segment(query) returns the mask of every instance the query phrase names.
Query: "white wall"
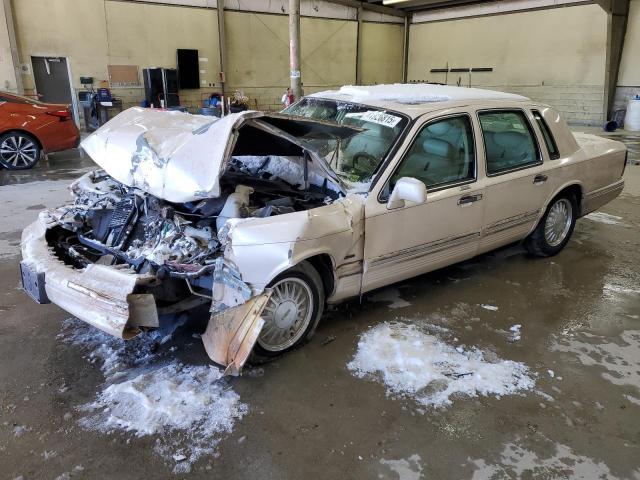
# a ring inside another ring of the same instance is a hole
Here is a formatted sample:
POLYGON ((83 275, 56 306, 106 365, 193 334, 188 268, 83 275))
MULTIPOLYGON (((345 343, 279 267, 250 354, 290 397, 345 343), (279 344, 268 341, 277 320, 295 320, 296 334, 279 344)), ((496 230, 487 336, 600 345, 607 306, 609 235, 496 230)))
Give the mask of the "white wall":
MULTIPOLYGON (((445 74, 430 74, 431 68, 454 67, 492 67, 494 72, 472 74, 471 85, 519 93, 555 106, 574 124, 596 124, 602 121, 605 62, 607 14, 598 6, 593 4, 526 12, 414 24, 410 28, 408 80, 445 82, 445 74)), ((468 85, 468 74, 449 73, 448 84, 455 84, 460 77, 463 85, 468 85)))

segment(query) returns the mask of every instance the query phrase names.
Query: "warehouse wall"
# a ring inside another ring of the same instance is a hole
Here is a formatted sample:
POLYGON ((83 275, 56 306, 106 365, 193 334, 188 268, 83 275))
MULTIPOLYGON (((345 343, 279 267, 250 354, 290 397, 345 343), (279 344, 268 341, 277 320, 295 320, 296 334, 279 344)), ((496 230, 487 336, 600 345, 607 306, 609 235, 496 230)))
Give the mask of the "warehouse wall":
MULTIPOLYGON (((445 75, 429 73, 431 68, 456 67, 494 67, 492 73, 476 73, 472 75, 471 85, 517 93, 553 105, 561 111, 570 122, 578 124, 596 124, 602 122, 603 106, 606 33, 606 14, 597 4, 474 18, 416 24, 410 26, 408 79, 416 81, 424 80, 445 82, 445 75)), ((455 84, 460 76, 463 85, 470 83, 468 74, 449 73, 448 84, 455 84)))
POLYGON ((367 84, 392 83, 401 81, 402 77, 404 30, 404 24, 363 22, 362 43, 362 55, 363 59, 362 70, 362 83, 367 84))
POLYGON ((614 108, 626 108, 628 99, 640 94, 640 0, 631 0, 627 29, 621 62, 614 108))
POLYGON ((19 92, 17 75, 12 56, 12 45, 11 34, 12 14, 10 6, 7 2, 0 0, 0 78, 2 81, 0 88, 11 92, 19 92))
MULTIPOLYGON (((13 5, 16 34, 21 63, 30 65, 30 56, 68 56, 75 87, 79 87, 79 75, 93 76, 99 79, 106 79, 107 49, 106 27, 103 2, 99 0, 13 0, 13 5)), ((35 87, 33 77, 29 74, 23 75, 24 89, 31 89, 35 87)))
MULTIPOLYGON (((213 86, 217 79, 220 70, 217 16, 216 10, 208 9, 109 1, 104 2, 105 10, 108 45, 107 63, 113 65, 138 65, 141 73, 143 67, 176 67, 176 48, 198 49, 200 61, 200 81, 205 89, 180 91, 181 103, 192 106, 199 105, 201 94, 215 90, 213 86)), ((138 103, 144 95, 144 91, 141 87, 137 89, 119 89, 118 94, 130 103, 138 103)))
MULTIPOLYGON (((96 81, 107 80, 107 65, 137 65, 141 74, 143 67, 175 67, 176 48, 194 48, 199 50, 201 77, 204 82, 202 89, 180 91, 182 103, 197 109, 203 96, 219 89, 219 49, 215 0, 171 0, 142 2, 109 0, 12 0, 20 62, 29 66, 31 56, 66 56, 70 65, 73 87, 81 91, 79 76, 93 76, 96 81)), ((225 14, 228 62, 226 75, 227 89, 239 89, 249 96, 252 108, 279 109, 282 93, 289 84, 289 62, 287 1, 227 0, 225 14), (255 8, 259 13, 242 10, 255 8)), ((357 35, 356 9, 318 1, 303 0, 301 25, 302 71, 305 94, 355 82, 355 66, 357 35)), ((363 38, 363 77, 366 82, 401 81, 402 26, 383 24, 402 20, 367 12, 363 38)), ((112 88, 114 94, 122 98, 127 106, 138 103, 144 97, 141 86, 133 88, 112 88)), ((28 94, 35 88, 32 75, 27 74, 22 77, 28 94)))
MULTIPOLYGON (((227 36, 227 55, 228 59, 227 80, 230 88, 243 90, 248 96, 258 101, 259 108, 281 109, 280 99, 289 81, 289 59, 288 16, 242 12, 225 12, 227 36)), ((357 22, 345 20, 301 18, 301 48, 303 80, 305 94, 355 82, 355 68, 357 29, 357 22)))

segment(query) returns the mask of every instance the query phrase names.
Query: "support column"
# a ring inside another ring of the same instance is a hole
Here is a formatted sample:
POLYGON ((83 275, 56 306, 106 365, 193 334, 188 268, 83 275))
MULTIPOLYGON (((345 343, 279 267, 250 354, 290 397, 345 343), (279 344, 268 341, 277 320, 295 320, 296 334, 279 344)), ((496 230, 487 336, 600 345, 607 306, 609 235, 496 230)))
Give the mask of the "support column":
POLYGON ((362 39, 363 31, 362 33, 363 22, 362 18, 363 14, 363 8, 358 6, 357 13, 357 23, 356 56, 356 78, 355 82, 357 86, 362 84, 362 39))
POLYGON ((598 2, 607 13, 607 38, 605 68, 605 83, 603 108, 605 121, 611 118, 613 111, 619 71, 627 25, 629 9, 629 0, 609 0, 598 2))
POLYGON ((10 0, 0 0, 0 77, 4 81, 0 86, 0 90, 7 90, 20 94, 24 93, 22 78, 14 26, 13 14, 10 0))
POLYGON ((219 78, 221 86, 221 93, 225 96, 226 74, 227 59, 226 52, 226 34, 225 29, 224 6, 224 0, 217 0, 217 12, 218 34, 219 41, 220 63, 220 69, 219 78))
POLYGON ((300 98, 302 94, 301 83, 301 75, 300 66, 301 62, 300 47, 300 0, 289 0, 289 35, 290 57, 290 83, 292 91, 296 99, 300 98))
POLYGON ((408 14, 404 19, 404 26, 403 49, 402 77, 402 83, 407 83, 408 73, 408 59, 409 39, 410 17, 408 14))

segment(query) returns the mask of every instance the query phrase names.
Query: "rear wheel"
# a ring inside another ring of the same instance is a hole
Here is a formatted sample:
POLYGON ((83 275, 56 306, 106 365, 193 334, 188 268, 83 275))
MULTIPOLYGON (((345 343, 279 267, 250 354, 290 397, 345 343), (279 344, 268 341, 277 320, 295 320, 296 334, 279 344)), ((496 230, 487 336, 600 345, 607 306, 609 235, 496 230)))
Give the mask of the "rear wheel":
POLYGON ((41 150, 36 140, 29 135, 21 132, 9 132, 0 136, 0 165, 7 169, 16 170, 29 169, 36 165, 40 157, 41 150))
POLYGON ((322 313, 324 305, 324 292, 321 278, 315 269, 307 262, 302 263, 286 271, 274 279, 269 286, 272 290, 272 294, 262 313, 265 324, 255 345, 251 360, 254 363, 261 363, 299 346, 303 344, 312 337, 322 313))
POLYGON ((550 204, 545 214, 534 231, 525 241, 524 245, 528 252, 536 256, 547 257, 555 255, 561 251, 567 244, 574 229, 577 216, 577 206, 576 201, 573 195, 569 193, 564 193, 555 198, 550 204))

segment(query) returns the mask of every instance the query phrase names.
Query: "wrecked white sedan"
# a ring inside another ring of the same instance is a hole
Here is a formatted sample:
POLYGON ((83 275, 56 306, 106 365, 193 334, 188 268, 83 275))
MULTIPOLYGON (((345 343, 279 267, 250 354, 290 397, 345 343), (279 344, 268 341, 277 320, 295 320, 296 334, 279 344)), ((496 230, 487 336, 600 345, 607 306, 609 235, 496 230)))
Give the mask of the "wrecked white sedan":
POLYGON ((471 89, 429 85, 394 85, 348 88, 308 96, 279 116, 247 111, 220 119, 136 108, 125 111, 87 138, 81 146, 102 169, 86 174, 70 186, 75 203, 45 212, 23 232, 21 269, 24 288, 38 303, 52 302, 95 327, 125 339, 159 326, 159 316, 169 316, 206 304, 212 313, 202 341, 211 359, 237 374, 252 351, 258 357, 277 356, 311 338, 325 306, 474 256, 521 239, 531 253, 544 256, 557 254, 568 242, 577 218, 602 206, 622 192, 626 150, 622 143, 587 135, 573 135, 554 109, 515 95, 471 89))

